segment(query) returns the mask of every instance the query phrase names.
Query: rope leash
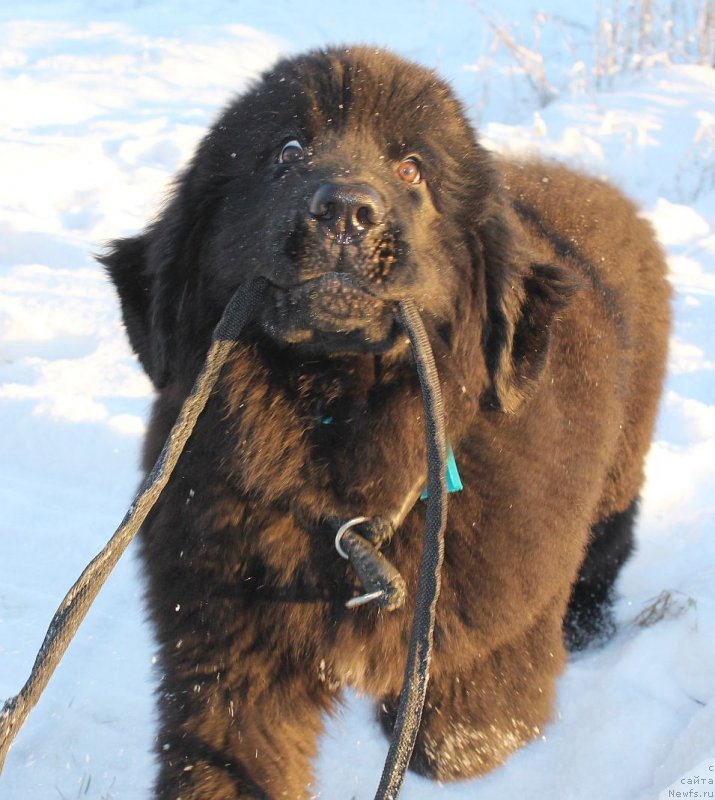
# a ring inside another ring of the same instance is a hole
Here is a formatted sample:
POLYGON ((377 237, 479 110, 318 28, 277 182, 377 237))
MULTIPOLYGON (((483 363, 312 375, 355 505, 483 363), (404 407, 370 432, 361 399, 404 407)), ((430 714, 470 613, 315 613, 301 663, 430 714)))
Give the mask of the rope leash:
MULTIPOLYGON (((257 280, 236 290, 214 331, 207 358, 154 466, 146 478, 120 525, 104 548, 90 563, 62 601, 51 622, 28 679, 19 693, 6 701, 0 713, 0 774, 10 746, 29 713, 36 704, 100 589, 123 553, 138 531, 166 485, 219 376, 222 367, 234 347, 240 333, 265 296, 268 286, 264 279, 257 280)), ((399 304, 399 318, 410 340, 421 386, 425 408, 428 467, 428 499, 423 547, 408 657, 395 726, 381 780, 374 800, 394 800, 398 797, 417 737, 428 683, 446 523, 447 495, 446 475, 447 455, 443 408, 438 376, 428 338, 414 302, 406 299, 399 304)), ((344 543, 355 559, 371 569, 372 554, 345 536, 344 543)))

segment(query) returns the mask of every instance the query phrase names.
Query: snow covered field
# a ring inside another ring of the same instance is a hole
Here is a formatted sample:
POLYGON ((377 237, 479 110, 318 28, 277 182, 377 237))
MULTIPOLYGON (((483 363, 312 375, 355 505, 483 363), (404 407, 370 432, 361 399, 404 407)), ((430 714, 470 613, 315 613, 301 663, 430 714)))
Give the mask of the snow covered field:
MULTIPOLYGON (((0 700, 20 689, 52 614, 70 585, 120 521, 139 477, 136 463, 152 393, 125 341, 113 292, 92 257, 108 238, 137 231, 158 207, 173 172, 187 159, 207 123, 229 96, 278 55, 326 43, 361 41, 387 46, 437 69, 452 82, 490 146, 517 152, 539 151, 611 178, 640 203, 668 252, 677 313, 666 393, 650 459, 639 532, 640 547, 620 581, 619 634, 606 648, 574 658, 560 682, 558 715, 543 738, 513 757, 505 767, 480 781, 441 787, 410 774, 402 796, 409 798, 561 798, 579 800, 649 800, 704 760, 715 761, 715 326, 715 69, 665 63, 617 77, 598 93, 582 77, 591 65, 574 57, 575 43, 589 40, 595 8, 557 0, 540 3, 559 23, 542 42, 559 96, 544 109, 506 51, 485 59, 495 35, 473 4, 459 0, 412 0, 335 6, 314 0, 166 2, 159 0, 25 0, 24 4, 0 3, 0 620, 0 700), (638 624, 639 615, 660 595, 663 614, 652 624, 638 624)), ((129 554, 109 581, 11 751, 0 784, 0 800, 90 799, 144 800, 153 776, 152 639, 143 621, 140 578, 129 554)), ((316 797, 371 799, 387 748, 368 703, 351 696, 341 717, 330 722, 317 767, 316 797)), ((532 15, 518 0, 504 0, 497 14, 530 30, 532 15)), ((715 796, 715 786, 696 786, 702 797, 715 796)))

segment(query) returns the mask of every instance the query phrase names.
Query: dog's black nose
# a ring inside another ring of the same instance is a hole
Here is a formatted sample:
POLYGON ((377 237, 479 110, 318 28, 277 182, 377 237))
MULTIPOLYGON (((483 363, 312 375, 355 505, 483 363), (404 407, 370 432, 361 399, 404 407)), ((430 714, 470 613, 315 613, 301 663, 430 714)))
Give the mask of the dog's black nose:
POLYGON ((376 190, 367 184, 354 185, 325 182, 318 187, 310 202, 310 214, 319 221, 326 235, 332 236, 342 243, 347 243, 361 236, 369 229, 381 224, 385 217, 384 203, 376 190))

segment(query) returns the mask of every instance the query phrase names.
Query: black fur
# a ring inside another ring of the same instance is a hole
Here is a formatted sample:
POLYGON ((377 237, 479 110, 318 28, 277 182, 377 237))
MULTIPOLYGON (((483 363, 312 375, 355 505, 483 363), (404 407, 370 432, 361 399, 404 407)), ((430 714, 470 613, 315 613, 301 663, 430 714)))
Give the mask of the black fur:
POLYGON ((638 503, 636 499, 625 511, 616 513, 594 525, 592 529, 587 551, 578 579, 574 586, 564 624, 566 643, 570 650, 577 651, 594 644, 603 643, 616 631, 611 607, 615 582, 623 565, 634 550, 634 530, 638 509, 638 503))

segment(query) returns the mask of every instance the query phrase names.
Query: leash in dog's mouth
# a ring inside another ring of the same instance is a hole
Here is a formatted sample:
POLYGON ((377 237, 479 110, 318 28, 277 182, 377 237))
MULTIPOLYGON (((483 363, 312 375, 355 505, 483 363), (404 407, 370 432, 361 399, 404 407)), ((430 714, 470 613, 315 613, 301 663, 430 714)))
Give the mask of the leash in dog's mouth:
POLYGON ((327 272, 321 275, 291 282, 280 281, 271 276, 264 276, 269 283, 268 300, 261 312, 260 321, 264 333, 281 344, 301 347, 315 353, 382 353, 395 346, 402 329, 397 319, 398 299, 367 276, 338 272, 327 272))
MULTIPOLYGON (((262 277, 240 287, 232 297, 214 331, 206 360, 153 468, 149 472, 122 522, 101 552, 92 560, 61 603, 52 620, 27 682, 18 694, 8 699, 0 712, 0 773, 13 740, 40 696, 99 591, 166 486, 198 418, 218 380, 221 369, 245 327, 265 301, 270 284, 262 277)), ((447 452, 441 391, 430 343, 414 301, 407 299, 399 303, 397 318, 410 342, 420 382, 425 409, 427 450, 427 504, 424 540, 415 599, 411 638, 402 690, 389 751, 375 800, 394 800, 400 792, 419 729, 429 675, 437 601, 439 596, 447 507, 447 452)), ((353 529, 371 521, 360 517, 341 526, 335 535, 338 552, 349 558, 365 587, 365 594, 348 602, 351 609, 374 600, 387 610, 399 608, 405 601, 406 585, 397 571, 379 552, 380 540, 371 541, 353 529)), ((399 526, 420 495, 423 485, 421 481, 392 518, 375 520, 371 529, 376 536, 385 536, 399 526)))

